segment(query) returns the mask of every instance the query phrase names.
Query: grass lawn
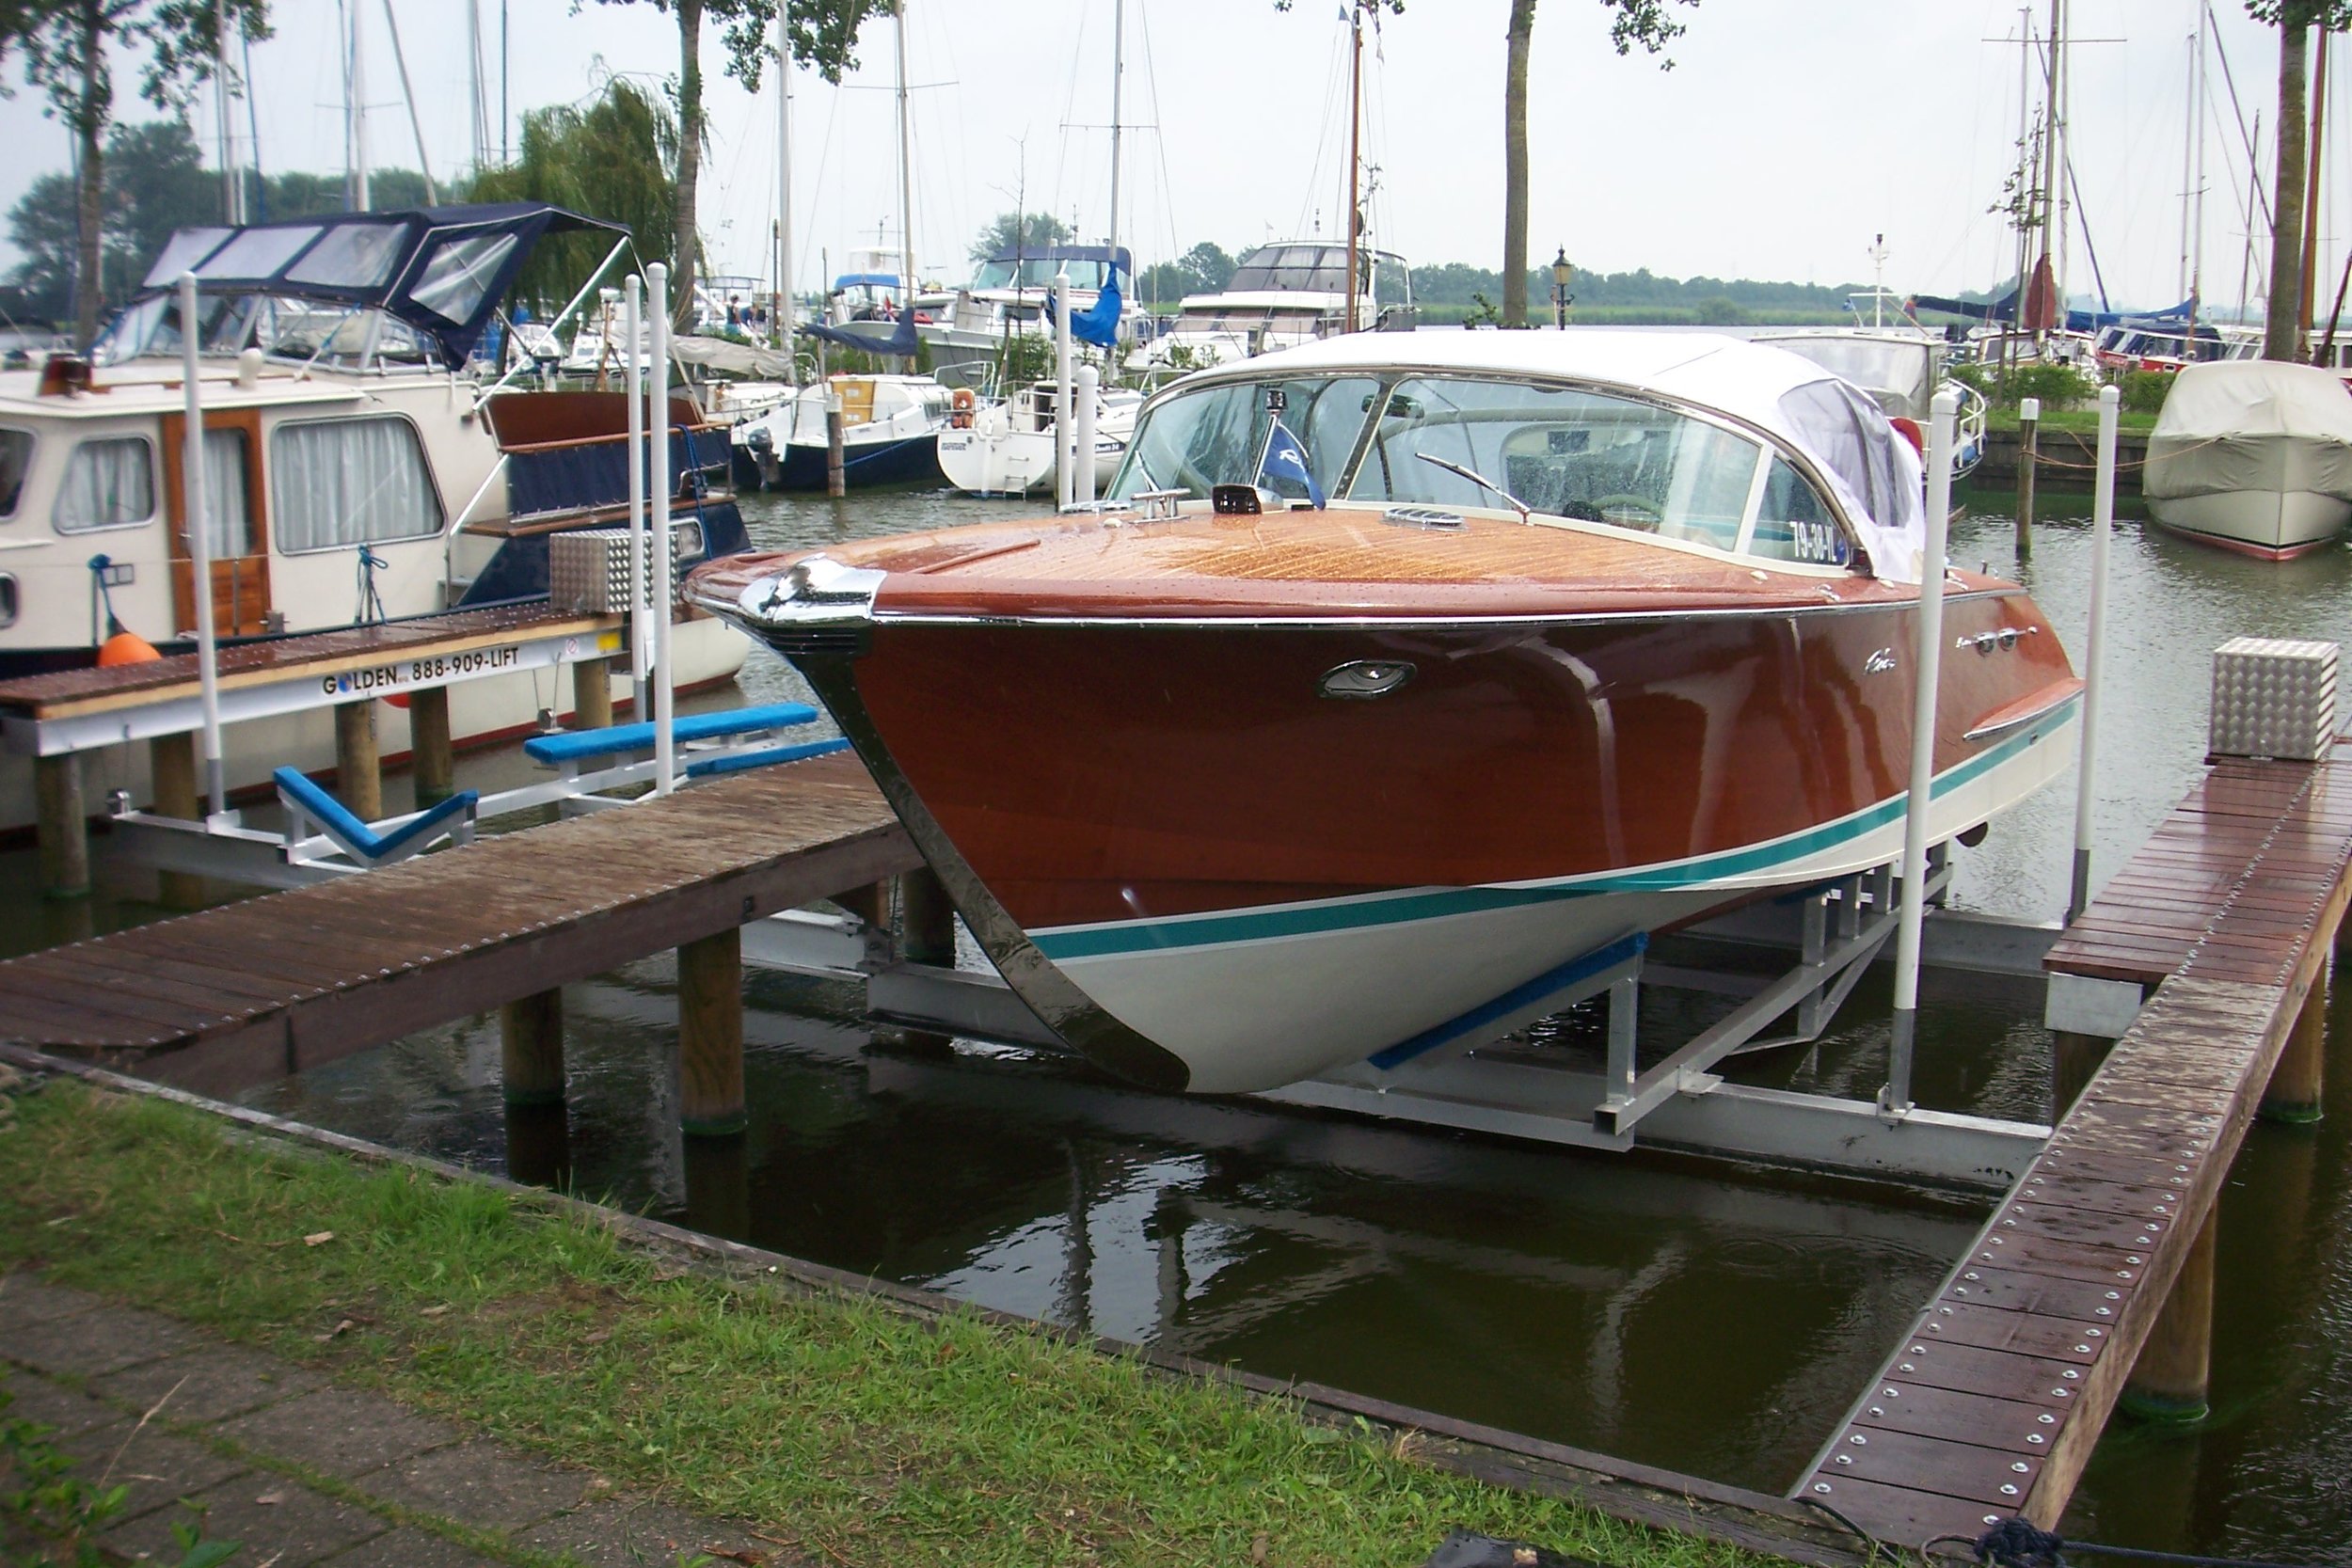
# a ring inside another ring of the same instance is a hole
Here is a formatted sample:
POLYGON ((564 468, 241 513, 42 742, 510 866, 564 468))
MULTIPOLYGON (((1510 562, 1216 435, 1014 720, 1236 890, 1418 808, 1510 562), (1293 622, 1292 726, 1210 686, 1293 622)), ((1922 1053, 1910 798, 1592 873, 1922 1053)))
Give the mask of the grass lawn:
POLYGON ((1495 1488, 1415 1462, 1406 1447, 1310 1423, 1295 1408, 964 1314, 930 1322, 869 1300, 717 1279, 630 1245, 573 1211, 402 1166, 372 1166, 249 1136, 192 1110, 52 1080, 0 1125, 0 1262, 41 1265, 55 1280, 151 1306, 702 1510, 741 1517, 812 1559, 864 1565, 1216 1564, 1417 1564, 1457 1525, 1629 1568, 1749 1568, 1768 1561, 1707 1541, 1630 1527, 1567 1501, 1495 1488))
MULTIPOLYGON (((2055 410, 2045 406, 2040 423, 2043 431, 2059 430, 2095 436, 2100 420, 2096 407, 2055 410)), ((2119 432, 2127 435, 2146 435, 2153 431, 2157 415, 2122 412, 2119 414, 2119 432)), ((2016 408, 1994 408, 1988 414, 1988 430, 2014 432, 2020 427, 2016 408)))

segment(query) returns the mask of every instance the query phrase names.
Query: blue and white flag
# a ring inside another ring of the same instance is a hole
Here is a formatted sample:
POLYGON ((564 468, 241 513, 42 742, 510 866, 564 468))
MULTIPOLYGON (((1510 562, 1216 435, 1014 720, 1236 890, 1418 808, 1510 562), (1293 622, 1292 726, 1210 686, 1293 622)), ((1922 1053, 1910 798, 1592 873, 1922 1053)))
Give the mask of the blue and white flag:
POLYGON ((1261 461, 1260 477, 1285 480, 1303 485, 1313 507, 1319 510, 1327 506, 1327 496, 1311 472, 1307 451, 1302 444, 1278 418, 1274 422, 1261 461))

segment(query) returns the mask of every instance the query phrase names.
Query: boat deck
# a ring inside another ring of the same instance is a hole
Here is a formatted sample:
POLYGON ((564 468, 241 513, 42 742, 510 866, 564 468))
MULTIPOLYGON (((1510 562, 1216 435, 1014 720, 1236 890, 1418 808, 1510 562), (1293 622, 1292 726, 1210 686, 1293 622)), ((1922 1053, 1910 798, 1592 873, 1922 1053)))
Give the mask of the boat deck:
POLYGON ((2218 762, 2048 954, 2049 970, 2158 986, 2032 1164, 1917 1317, 1793 1497, 1830 1506, 1879 1539, 1914 1547, 1937 1535, 1979 1536, 1994 1520, 2020 1513, 2044 1528, 2054 1527, 2209 1222, 2217 1198, 2308 995, 2321 986, 2352 879, 2352 752, 2340 743, 2326 762, 2218 762))
POLYGON ((214 1094, 228 1094, 568 983, 922 864, 910 840, 855 757, 838 754, 722 778, 670 796, 495 837, 359 876, 247 900, 0 963, 0 1037, 214 1094))

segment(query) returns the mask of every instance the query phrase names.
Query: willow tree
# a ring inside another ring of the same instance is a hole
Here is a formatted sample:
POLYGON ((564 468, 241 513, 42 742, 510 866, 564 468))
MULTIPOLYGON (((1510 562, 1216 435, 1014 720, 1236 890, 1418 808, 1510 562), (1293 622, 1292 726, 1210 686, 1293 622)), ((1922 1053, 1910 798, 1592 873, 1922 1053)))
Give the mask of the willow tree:
POLYGON ((74 288, 77 341, 87 344, 95 337, 102 298, 102 261, 105 211, 105 139, 115 113, 114 60, 124 56, 144 57, 139 78, 139 96, 166 113, 185 113, 197 86, 212 78, 222 58, 224 35, 256 40, 269 36, 266 0, 0 0, 0 58, 21 54, 24 77, 47 96, 47 114, 66 121, 75 144, 76 225, 74 288))
MULTIPOLYGON (((1506 31, 1506 72, 1504 97, 1505 199, 1501 325, 1513 328, 1528 326, 1529 277, 1528 243, 1530 183, 1527 118, 1529 64, 1536 0, 1511 0, 1506 31)), ((1696 5, 1698 0, 1599 0, 1611 16, 1611 40, 1619 55, 1629 55, 1637 45, 1654 56, 1685 29, 1669 12, 1670 4, 1696 5)), ((1664 58, 1661 69, 1672 69, 1672 59, 1664 58)))
MULTIPOLYGON (((707 18, 716 24, 724 57, 724 72, 737 78, 748 92, 757 92, 766 64, 775 52, 772 40, 780 0, 598 0, 607 5, 647 3, 675 19, 679 40, 679 71, 675 86, 676 142, 671 287, 674 317, 682 323, 691 321, 697 245, 699 166, 706 137, 701 57, 703 26, 707 18)), ((781 0, 793 61, 817 70, 834 84, 856 64, 854 47, 859 27, 870 17, 890 12, 894 0, 781 0)), ((639 245, 650 249, 652 235, 642 234, 639 245)))
POLYGON ((2306 285, 2302 275, 2309 133, 2307 79, 2310 64, 2310 37, 2313 26, 2336 33, 2352 27, 2352 0, 2247 0, 2248 10, 2256 20, 2277 26, 2280 39, 2276 186, 2273 247, 2264 352, 2265 359, 2294 362, 2304 357, 2301 309, 2306 285))
MULTIPOLYGON (((676 122, 662 96, 614 75, 587 101, 531 110, 523 117, 517 158, 510 166, 485 170, 471 182, 468 198, 478 201, 542 200, 628 227, 646 252, 656 254, 675 230, 676 201, 673 171, 680 146, 676 122)), ((559 305, 596 270, 608 243, 601 234, 550 235, 535 248, 519 282, 523 297, 559 305)))

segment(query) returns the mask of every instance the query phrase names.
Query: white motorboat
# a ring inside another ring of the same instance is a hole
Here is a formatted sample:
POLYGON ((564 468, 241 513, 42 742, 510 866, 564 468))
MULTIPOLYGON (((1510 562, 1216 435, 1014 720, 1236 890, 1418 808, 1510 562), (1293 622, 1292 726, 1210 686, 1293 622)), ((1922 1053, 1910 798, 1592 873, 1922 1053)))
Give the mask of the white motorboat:
POLYGON ((2352 516, 2352 397, 2335 372, 2319 367, 2257 360, 2192 365, 2178 372, 2150 441, 2141 489, 2158 525, 2206 543, 2268 559, 2289 558, 2335 542, 2352 516))
POLYGON ((829 404, 837 397, 842 410, 845 479, 852 486, 938 482, 941 478, 935 438, 949 426, 953 412, 952 393, 930 376, 890 374, 838 374, 803 388, 771 411, 733 426, 734 475, 743 488, 814 489, 827 484, 829 455, 826 418, 829 404))
MULTIPOLYGON (((1199 369, 1310 343, 1346 330, 1349 291, 1346 244, 1320 241, 1263 245, 1244 255, 1223 291, 1185 296, 1172 324, 1127 358, 1128 368, 1141 372, 1199 369)), ((1360 251, 1357 320, 1366 329, 1411 325, 1411 275, 1401 256, 1366 247, 1360 251)))
MULTIPOLYGON (((979 496, 1021 496, 1056 486, 1057 474, 1056 430, 1057 388, 1053 382, 1041 382, 1017 389, 1009 398, 984 405, 965 406, 966 394, 958 392, 950 427, 937 436, 937 463, 948 483, 960 491, 979 496)), ((1093 464, 1097 494, 1105 492, 1127 446, 1144 395, 1129 388, 1108 388, 1097 392, 1093 464)))

